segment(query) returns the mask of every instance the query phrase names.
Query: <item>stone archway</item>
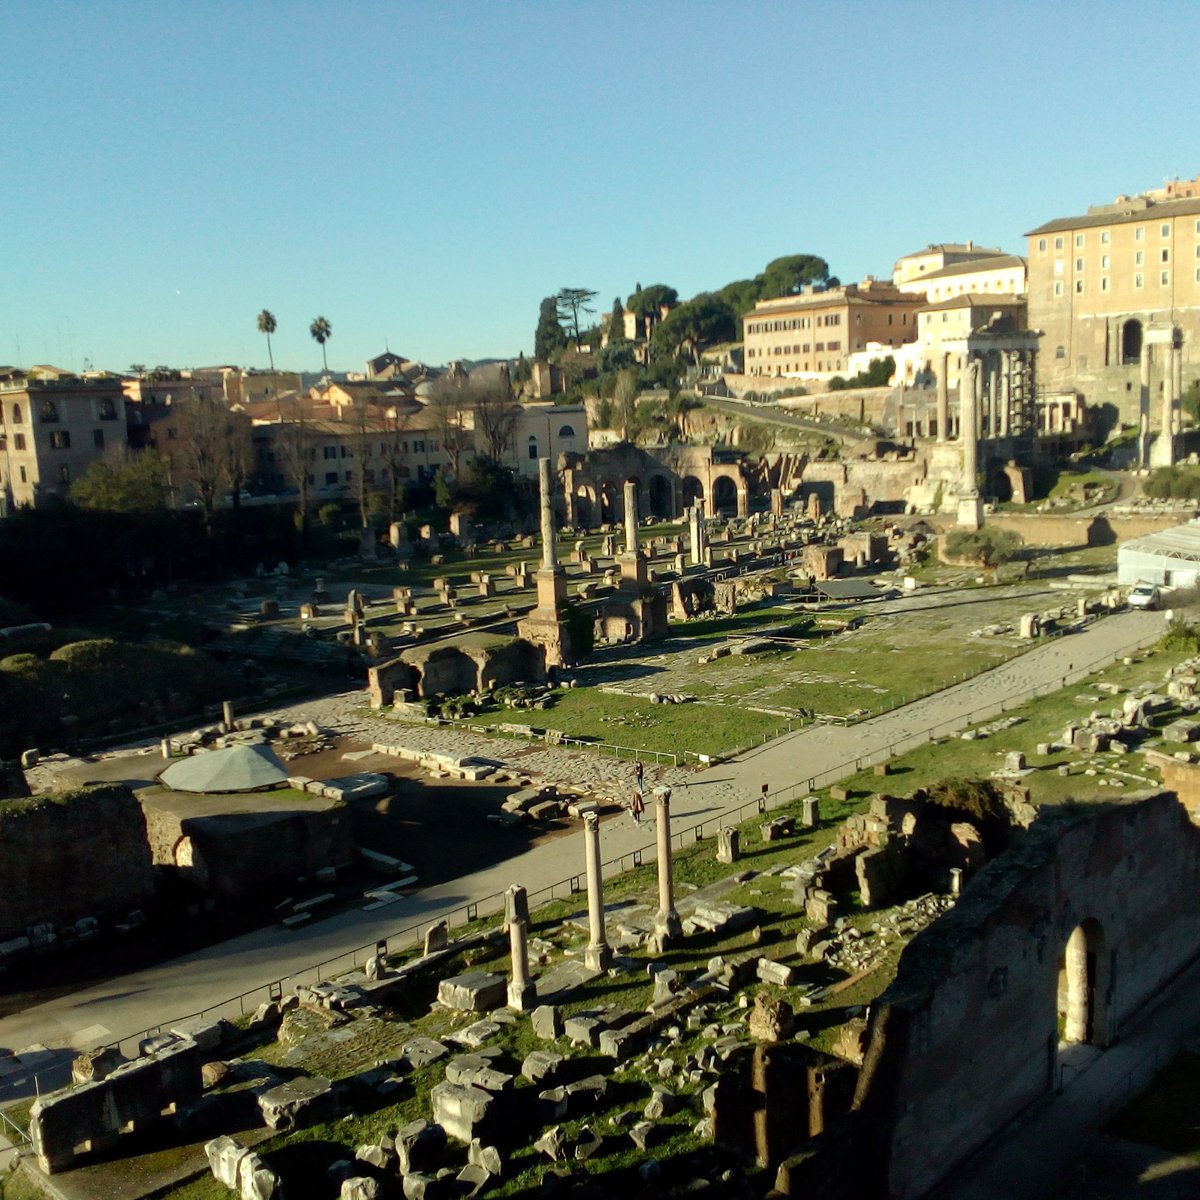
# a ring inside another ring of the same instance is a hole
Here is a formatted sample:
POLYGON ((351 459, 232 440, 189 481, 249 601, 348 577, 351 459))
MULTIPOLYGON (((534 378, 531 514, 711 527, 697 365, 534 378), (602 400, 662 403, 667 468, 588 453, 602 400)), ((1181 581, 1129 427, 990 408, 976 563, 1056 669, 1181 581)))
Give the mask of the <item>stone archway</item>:
POLYGON ((605 481, 600 484, 598 498, 601 524, 614 524, 619 523, 622 503, 618 486, 613 481, 605 481))
POLYGON ((1125 321, 1121 329, 1121 364, 1126 365, 1139 363, 1143 345, 1143 330, 1141 321, 1134 317, 1125 321))
POLYGON ((702 501, 705 497, 703 484, 699 478, 691 475, 684 477, 682 483, 682 492, 684 507, 691 507, 698 501, 702 501))
POLYGON ((668 519, 674 516, 672 500, 672 488, 669 477, 659 474, 651 477, 648 484, 649 513, 656 518, 668 519))
POLYGON ((737 488, 733 480, 727 476, 721 475, 715 478, 713 482, 713 506, 714 512, 736 514, 738 507, 738 495, 737 488))
POLYGON ((574 518, 573 523, 577 528, 586 529, 591 527, 595 522, 595 501, 590 489, 579 487, 574 494, 574 518))
POLYGON ((1097 920, 1088 918, 1076 926, 1067 939, 1059 969, 1058 996, 1059 1015, 1061 1019, 1060 1046, 1087 1044, 1103 1047, 1107 1044, 1107 1001, 1109 965, 1104 930, 1097 920))

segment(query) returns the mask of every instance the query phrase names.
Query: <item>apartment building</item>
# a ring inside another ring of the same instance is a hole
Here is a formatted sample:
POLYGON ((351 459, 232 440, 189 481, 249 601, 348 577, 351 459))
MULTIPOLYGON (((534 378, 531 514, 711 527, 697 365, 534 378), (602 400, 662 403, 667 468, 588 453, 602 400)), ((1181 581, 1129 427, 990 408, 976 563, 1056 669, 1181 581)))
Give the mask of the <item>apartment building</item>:
POLYGON ((894 285, 905 290, 922 290, 921 281, 927 276, 935 274, 950 267, 976 263, 1004 255, 1000 248, 977 247, 972 240, 964 243, 945 243, 931 244, 916 252, 900 257, 894 265, 892 280, 894 285))
POLYGON ((906 280, 898 285, 902 291, 925 293, 928 303, 934 304, 967 295, 994 296, 1006 295, 1023 297, 1027 289, 1027 267, 1024 259, 1017 255, 998 254, 954 263, 923 274, 918 278, 906 280))
POLYGON ((846 372, 849 356, 873 342, 882 347, 896 347, 912 341, 916 335, 915 313, 926 303, 923 293, 903 292, 896 285, 869 277, 860 284, 850 284, 823 290, 811 286, 798 294, 759 302, 743 319, 744 373, 753 376, 818 378, 846 372))
POLYGON ((1139 376, 1143 347, 1154 343, 1161 360, 1152 366, 1151 391, 1156 398, 1163 390, 1167 348, 1177 346, 1174 387, 1177 392, 1200 379, 1200 196, 1200 176, 1194 181, 1092 207, 1085 214, 1054 219, 1028 232, 1030 326, 1042 331, 1040 377, 1046 387, 1080 392, 1090 404, 1114 403, 1125 422, 1137 421, 1139 403, 1139 376))
POLYGON ((126 442, 125 398, 120 379, 109 376, 77 376, 53 367, 35 366, 27 373, 9 368, 0 375, 0 505, 6 515, 14 505, 38 506, 53 498, 66 499, 72 482, 109 449, 123 447, 126 442))

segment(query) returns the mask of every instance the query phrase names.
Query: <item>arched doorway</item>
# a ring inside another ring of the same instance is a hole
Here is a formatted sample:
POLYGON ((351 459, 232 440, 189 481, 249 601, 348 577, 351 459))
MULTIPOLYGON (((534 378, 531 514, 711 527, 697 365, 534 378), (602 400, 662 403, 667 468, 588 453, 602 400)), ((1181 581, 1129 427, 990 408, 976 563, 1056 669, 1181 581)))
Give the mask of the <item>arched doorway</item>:
POLYGON ((737 514, 737 490, 733 480, 727 476, 718 476, 713 483, 713 500, 715 512, 737 514))
POLYGON ((590 528, 594 522, 594 506, 590 491, 580 487, 576 492, 574 499, 574 523, 577 527, 585 529, 590 528))
POLYGON ((1131 318, 1123 324, 1121 334, 1121 361, 1123 365, 1138 364, 1142 352, 1143 338, 1142 324, 1139 320, 1131 318))
POLYGON ((650 513, 656 518, 669 518, 673 516, 671 500, 672 490, 670 481, 665 475, 654 475, 649 481, 648 488, 650 513))
POLYGON ((700 480, 694 476, 687 476, 683 478, 682 489, 683 502, 686 507, 691 507, 699 500, 704 500, 704 488, 700 480))
POLYGON ((1104 1047, 1108 1041, 1107 1002, 1110 968, 1103 929, 1095 919, 1087 919, 1074 929, 1067 940, 1060 963, 1058 985, 1058 1013, 1060 1021, 1060 1047, 1083 1044, 1104 1047))
POLYGON ((599 497, 600 511, 600 519, 602 524, 613 524, 618 522, 619 507, 618 502, 618 488, 613 482, 607 481, 601 484, 599 497))

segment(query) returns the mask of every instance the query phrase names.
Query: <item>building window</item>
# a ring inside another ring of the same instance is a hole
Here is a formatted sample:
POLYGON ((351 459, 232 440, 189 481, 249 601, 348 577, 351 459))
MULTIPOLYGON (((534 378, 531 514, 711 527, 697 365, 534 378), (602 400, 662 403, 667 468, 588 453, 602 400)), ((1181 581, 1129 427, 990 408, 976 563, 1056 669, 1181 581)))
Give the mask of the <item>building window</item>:
POLYGON ((20 482, 24 484, 28 482, 27 473, 27 469, 23 464, 19 468, 19 474, 20 482))
POLYGON ((1136 273, 1134 277, 1134 288, 1139 289, 1143 287, 1144 278, 1141 273, 1136 273))
POLYGON ((327 445, 323 447, 323 458, 325 461, 336 459, 337 453, 337 447, 327 445))
POLYGON ((1135 266, 1140 266, 1144 265, 1144 252, 1140 250, 1135 252, 1135 266))
POLYGON ((1167 222, 1160 225, 1160 236, 1163 238, 1169 238, 1170 234, 1170 226, 1167 222))
POLYGON ((1085 240, 1084 234, 1078 232, 1075 236, 1074 243, 1076 248, 1083 248, 1085 240))
POLYGON ((1076 279, 1074 288, 1075 294, 1083 294, 1084 290, 1084 281, 1081 279, 1076 279))
POLYGON ((1110 241, 1110 235, 1109 231, 1105 230, 1100 232, 1100 243, 1107 245, 1110 241))
POLYGON ((1045 253, 1047 249, 1047 239, 1041 237, 1038 242, 1038 249, 1039 253, 1045 253))
POLYGON ((99 402, 98 415, 100 420, 115 420, 117 416, 116 409, 114 402, 108 398, 104 398, 99 402))
POLYGON ((336 484, 338 480, 338 476, 336 471, 332 472, 327 472, 325 475, 325 481, 326 485, 332 485, 336 484))
POLYGON ((1145 226, 1137 226, 1134 231, 1134 237, 1135 241, 1143 241, 1145 236, 1145 226))
POLYGON ((1065 347, 1061 345, 1056 347, 1055 356, 1056 359, 1065 359, 1065 347))
POLYGON ((1059 297, 1063 295, 1063 285, 1062 281, 1056 281, 1054 284, 1054 296, 1059 297))
POLYGON ((1063 249, 1064 243, 1064 239, 1060 236, 1056 236, 1054 242, 1054 246, 1055 250, 1059 250, 1063 249))
POLYGON ((1100 265, 1102 269, 1109 269, 1110 265, 1110 256, 1104 253, 1101 257, 1100 265))
POLYGON ((42 403, 39 409, 39 420, 43 423, 57 423, 60 419, 58 411, 53 401, 46 399, 42 403))
POLYGON ((1075 258, 1075 269, 1078 274, 1084 271, 1084 259, 1080 257, 1075 258))
POLYGON ((65 485, 71 483, 70 469, 68 464, 64 463, 59 465, 59 478, 61 483, 65 485))
POLYGON ((51 431, 50 440, 50 446, 54 449, 69 449, 71 444, 69 431, 63 430, 51 431))
POLYGON ((538 448, 536 436, 530 436, 528 440, 528 457, 532 460, 536 460, 538 457, 538 448))
POLYGON ((1170 252, 1169 248, 1163 248, 1160 252, 1160 262, 1164 263, 1169 263, 1170 259, 1170 252))
POLYGON ((94 447, 98 449, 103 449, 105 444, 104 435, 104 431, 101 429, 95 429, 93 432, 94 447))
POLYGON ((1160 272, 1160 285, 1165 286, 1169 285, 1169 271, 1163 270, 1165 271, 1160 272))
POLYGON ((14 449, 17 451, 24 451, 26 448, 26 442, 25 435, 20 433, 14 434, 14 449))
POLYGON ((425 453, 425 442, 422 438, 421 440, 414 440, 413 445, 413 449, 414 453, 425 453))
POLYGON ((1100 290, 1106 293, 1109 289, 1109 278, 1105 276, 1101 278, 1100 285, 1100 290))

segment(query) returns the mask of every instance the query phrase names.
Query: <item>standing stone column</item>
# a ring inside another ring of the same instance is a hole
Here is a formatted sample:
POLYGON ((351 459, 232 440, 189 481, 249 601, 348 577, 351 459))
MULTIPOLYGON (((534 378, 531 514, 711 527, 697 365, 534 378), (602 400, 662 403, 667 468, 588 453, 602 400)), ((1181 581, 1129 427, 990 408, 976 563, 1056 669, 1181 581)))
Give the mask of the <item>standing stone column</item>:
POLYGON ((941 443, 946 442, 949 436, 948 374, 950 354, 946 351, 942 351, 936 382, 936 403, 937 441, 941 443))
POLYGON ((1139 366, 1139 412, 1140 418, 1139 463, 1142 467, 1148 465, 1148 443, 1150 408, 1150 382, 1151 378, 1150 347, 1143 334, 1139 366))
POLYGON ((636 556, 639 550, 638 517, 637 484, 632 481, 626 481, 624 485, 624 515, 625 537, 625 553, 630 556, 636 556))
POLYGON ((976 481, 978 469, 978 390, 980 373, 979 360, 969 357, 964 366, 960 382, 960 416, 959 439, 961 443, 963 484, 968 494, 974 494, 977 487, 976 481))
POLYGON ((1009 437, 1011 425, 1012 391, 1012 351, 1002 351, 1000 369, 1000 425, 999 436, 1005 438, 1009 437))
POLYGON ((539 458, 540 523, 543 553, 542 570, 553 571, 557 568, 556 527, 553 514, 551 460, 547 457, 539 458))
MULTIPOLYGON (((1183 376, 1183 354, 1182 341, 1177 344, 1173 343, 1174 354, 1173 367, 1173 383, 1174 395, 1177 403, 1181 401, 1183 390, 1182 384, 1183 376)), ((1181 337, 1180 331, 1176 328, 1172 337, 1181 337)), ((1177 412, 1176 420, 1181 423, 1181 414, 1177 412)))
POLYGON ((704 513, 704 500, 697 498, 689 510, 689 540, 690 560, 693 565, 699 565, 704 563, 705 536, 704 513))
POLYGON ((674 906, 673 891, 673 870, 671 844, 670 811, 671 788, 664 788, 656 791, 654 798, 657 806, 657 858, 659 909, 655 919, 654 935, 659 951, 680 938, 682 933, 680 918, 674 906))
POLYGON ((513 918, 509 923, 511 962, 511 979, 507 990, 508 1006, 517 1011, 528 1011, 536 1005, 537 1000, 536 987, 529 978, 527 940, 527 924, 525 918, 513 918))
POLYGON ((1173 437, 1174 415, 1174 359, 1175 351, 1173 345, 1167 345, 1166 350, 1166 360, 1163 373, 1162 388, 1161 437, 1163 441, 1163 447, 1160 453, 1160 466, 1174 466, 1174 446, 1173 437))
POLYGON ((589 944, 585 950, 584 961, 589 968, 596 971, 605 971, 611 965, 612 951, 606 939, 599 829, 599 816, 595 813, 586 813, 584 820, 584 831, 589 921, 589 944))

